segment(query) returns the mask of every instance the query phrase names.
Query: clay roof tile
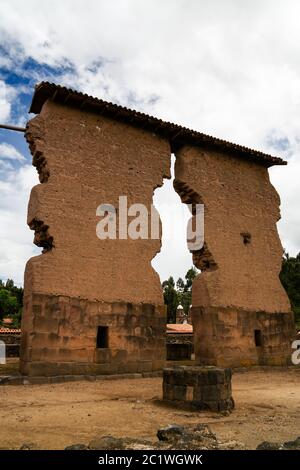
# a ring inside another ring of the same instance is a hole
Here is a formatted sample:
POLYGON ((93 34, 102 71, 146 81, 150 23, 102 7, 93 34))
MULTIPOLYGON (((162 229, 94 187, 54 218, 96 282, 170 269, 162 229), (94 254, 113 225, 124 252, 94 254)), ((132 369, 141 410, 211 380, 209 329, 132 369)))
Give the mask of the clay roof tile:
POLYGON ((257 150, 223 140, 200 132, 194 131, 183 126, 165 121, 143 113, 109 102, 103 100, 59 85, 47 82, 42 82, 36 85, 29 113, 39 114, 46 100, 51 100, 67 106, 75 107, 85 111, 100 114, 119 121, 154 132, 164 137, 169 139, 173 153, 177 149, 184 145, 189 145, 213 148, 231 155, 233 154, 241 158, 245 158, 256 163, 269 167, 273 165, 285 165, 288 163, 281 158, 272 156, 257 150))

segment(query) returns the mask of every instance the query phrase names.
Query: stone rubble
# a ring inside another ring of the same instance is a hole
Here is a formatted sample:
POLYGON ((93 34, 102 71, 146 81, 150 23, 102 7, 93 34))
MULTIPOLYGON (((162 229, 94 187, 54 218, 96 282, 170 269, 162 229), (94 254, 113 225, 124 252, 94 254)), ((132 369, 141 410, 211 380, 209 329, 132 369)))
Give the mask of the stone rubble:
POLYGON ((230 449, 243 449, 245 445, 236 441, 224 442, 218 441, 216 436, 207 425, 203 424, 182 426, 171 424, 158 430, 157 435, 158 441, 152 442, 147 440, 130 438, 118 438, 111 435, 96 437, 91 440, 88 445, 82 444, 69 445, 65 450, 207 450, 230 449))

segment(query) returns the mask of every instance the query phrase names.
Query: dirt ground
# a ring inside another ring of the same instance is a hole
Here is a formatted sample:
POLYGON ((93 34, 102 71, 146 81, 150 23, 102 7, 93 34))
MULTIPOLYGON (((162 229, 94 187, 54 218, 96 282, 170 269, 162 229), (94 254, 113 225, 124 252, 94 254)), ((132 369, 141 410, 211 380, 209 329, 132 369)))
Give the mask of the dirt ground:
POLYGON ((165 405, 161 400, 162 381, 160 378, 73 382, 49 385, 0 386, 1 412, 0 445, 2 449, 16 449, 28 442, 31 447, 43 449, 62 449, 66 446, 77 443, 87 444, 93 437, 111 434, 117 437, 136 437, 155 441, 157 429, 168 424, 186 424, 203 423, 208 424, 222 442, 226 441, 228 448, 236 442, 248 449, 254 449, 262 440, 283 441, 294 439, 300 435, 300 369, 290 370, 255 371, 233 374, 233 394, 236 405, 235 410, 229 417, 207 412, 188 411, 165 405))

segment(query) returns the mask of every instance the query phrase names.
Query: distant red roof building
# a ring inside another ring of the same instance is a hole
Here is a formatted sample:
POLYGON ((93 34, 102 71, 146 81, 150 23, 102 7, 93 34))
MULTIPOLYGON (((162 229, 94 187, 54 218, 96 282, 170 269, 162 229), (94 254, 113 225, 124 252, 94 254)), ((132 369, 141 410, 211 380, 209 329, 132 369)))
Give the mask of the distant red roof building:
POLYGON ((166 332, 170 334, 178 333, 179 334, 192 334, 193 332, 193 326, 189 324, 167 324, 167 328, 166 332))
POLYGON ((8 333, 15 333, 13 334, 21 333, 21 329, 16 329, 10 328, 0 327, 0 334, 3 333, 7 334, 8 333))

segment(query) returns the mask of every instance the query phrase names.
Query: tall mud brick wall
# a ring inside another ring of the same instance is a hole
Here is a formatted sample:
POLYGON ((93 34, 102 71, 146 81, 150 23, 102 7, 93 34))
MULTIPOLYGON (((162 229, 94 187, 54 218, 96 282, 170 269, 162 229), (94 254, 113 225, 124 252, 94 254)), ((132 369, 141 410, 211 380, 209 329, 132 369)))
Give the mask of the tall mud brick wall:
POLYGON ((222 366, 281 365, 289 363, 291 355, 291 339, 294 334, 294 322, 288 298, 279 280, 283 250, 277 232, 276 223, 280 218, 279 206, 280 202, 279 197, 269 180, 268 170, 266 165, 253 162, 233 155, 229 158, 225 152, 197 148, 185 145, 176 154, 175 188, 181 196, 183 202, 196 203, 203 203, 205 207, 205 243, 201 250, 193 252, 193 263, 202 271, 194 281, 192 289, 192 311, 194 331, 196 361, 200 364, 222 366))
POLYGON ((96 235, 96 226, 100 219, 95 213, 99 204, 108 203, 118 208, 120 194, 128 196, 128 207, 134 203, 142 203, 150 210, 154 188, 163 184, 163 178, 170 178, 170 150, 168 141, 154 134, 108 118, 46 100, 39 115, 28 123, 26 135, 41 182, 32 189, 28 212, 28 224, 35 232, 35 243, 43 248, 43 254, 30 259, 26 265, 24 308, 22 336, 21 372, 32 375, 123 373, 161 370, 165 357, 165 332, 166 316, 159 276, 151 266, 151 259, 160 251, 161 239, 112 239, 100 240, 96 235))
POLYGON ((28 224, 35 233, 34 242, 43 249, 43 253, 29 260, 26 267, 21 349, 21 372, 32 375, 93 374, 154 371, 163 368, 165 357, 165 332, 166 314, 159 277, 151 266, 151 261, 160 249, 161 239, 99 239, 96 235, 96 226, 100 219, 96 214, 97 206, 107 203, 118 208, 120 195, 128 196, 128 204, 143 203, 150 210, 154 191, 169 175, 171 151, 176 154, 174 187, 184 203, 203 203, 205 207, 205 243, 203 248, 193 253, 194 264, 201 270, 192 287, 192 309, 196 360, 198 364, 232 367, 259 364, 285 364, 289 362, 294 326, 289 301, 279 281, 282 255, 282 249, 276 226, 279 216, 279 198, 269 181, 268 166, 285 164, 281 159, 197 132, 55 85, 44 82, 37 86, 30 111, 38 115, 28 123, 26 136, 41 183, 32 189, 28 211, 28 224))

